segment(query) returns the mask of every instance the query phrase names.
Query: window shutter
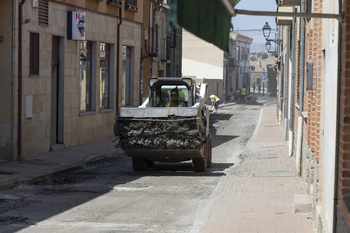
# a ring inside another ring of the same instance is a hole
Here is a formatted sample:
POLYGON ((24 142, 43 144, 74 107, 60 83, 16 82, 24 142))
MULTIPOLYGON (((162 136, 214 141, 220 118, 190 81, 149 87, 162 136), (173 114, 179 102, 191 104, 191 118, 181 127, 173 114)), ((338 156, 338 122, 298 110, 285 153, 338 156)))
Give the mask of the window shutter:
POLYGON ((49 24, 49 4, 47 0, 39 0, 39 9, 38 7, 39 12, 39 16, 38 22, 39 20, 39 26, 48 26, 49 24))

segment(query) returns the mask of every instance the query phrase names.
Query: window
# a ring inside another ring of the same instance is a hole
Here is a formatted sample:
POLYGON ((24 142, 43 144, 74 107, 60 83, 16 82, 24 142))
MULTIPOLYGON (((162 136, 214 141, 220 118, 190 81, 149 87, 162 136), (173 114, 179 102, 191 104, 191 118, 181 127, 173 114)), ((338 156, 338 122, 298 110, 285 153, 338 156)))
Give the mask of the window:
POLYGON ((125 9, 133 12, 137 12, 138 10, 137 4, 137 0, 126 0, 125 3, 125 9))
POLYGON ((122 0, 106 0, 106 4, 118 7, 121 7, 122 5, 122 0))
POLYGON ((132 47, 127 46, 123 46, 122 49, 122 58, 123 56, 122 65, 122 78, 121 82, 122 86, 121 101, 123 106, 128 106, 134 101, 132 100, 131 99, 133 94, 132 93, 133 81, 134 83, 133 76, 133 58, 132 47))
POLYGON ((80 110, 81 112, 90 111, 92 110, 91 100, 92 96, 92 42, 90 41, 84 41, 80 42, 80 110))
POLYGON ((30 33, 30 74, 33 75, 39 75, 39 33, 30 33))
POLYGON ((109 102, 110 97, 111 73, 111 48, 110 44, 104 43, 100 43, 100 85, 99 83, 100 91, 99 95, 100 99, 100 109, 106 109, 110 107, 110 100, 109 102))

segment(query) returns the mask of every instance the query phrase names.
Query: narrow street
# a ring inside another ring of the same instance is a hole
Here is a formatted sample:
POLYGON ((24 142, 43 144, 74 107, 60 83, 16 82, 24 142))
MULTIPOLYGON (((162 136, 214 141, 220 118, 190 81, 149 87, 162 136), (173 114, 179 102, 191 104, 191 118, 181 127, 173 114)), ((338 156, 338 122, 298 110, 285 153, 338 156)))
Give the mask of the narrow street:
MULTIPOLYGON (((156 163, 154 167, 146 171, 138 172, 133 171, 130 158, 123 154, 115 158, 97 162, 91 165, 72 170, 63 174, 59 174, 31 185, 22 185, 18 187, 0 192, 0 232, 7 232, 106 232, 200 232, 207 220, 213 208, 213 204, 221 197, 221 192, 224 188, 223 181, 228 174, 236 170, 244 160, 244 155, 247 144, 253 135, 256 127, 263 103, 253 105, 231 104, 220 107, 217 114, 212 114, 210 118, 210 127, 213 143, 213 160, 212 167, 203 173, 193 171, 191 161, 171 164, 163 163, 156 163)), ((245 172, 243 168, 234 173, 235 176, 245 172)))

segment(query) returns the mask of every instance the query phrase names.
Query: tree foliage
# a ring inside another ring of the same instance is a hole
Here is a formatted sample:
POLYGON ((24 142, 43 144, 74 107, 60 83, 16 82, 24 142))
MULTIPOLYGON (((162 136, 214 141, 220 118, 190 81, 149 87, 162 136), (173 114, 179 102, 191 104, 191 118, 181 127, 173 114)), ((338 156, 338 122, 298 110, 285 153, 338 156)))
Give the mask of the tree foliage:
POLYGON ((267 59, 268 58, 268 54, 267 53, 263 53, 261 56, 262 59, 267 59))
POLYGON ((251 55, 249 59, 252 61, 256 61, 257 59, 255 55, 251 55))

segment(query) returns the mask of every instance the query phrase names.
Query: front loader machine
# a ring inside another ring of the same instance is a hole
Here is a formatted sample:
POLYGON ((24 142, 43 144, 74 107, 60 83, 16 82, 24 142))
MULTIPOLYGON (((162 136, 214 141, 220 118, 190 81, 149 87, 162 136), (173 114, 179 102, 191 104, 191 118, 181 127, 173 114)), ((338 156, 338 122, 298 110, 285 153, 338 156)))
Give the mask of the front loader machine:
POLYGON ((119 138, 119 145, 132 160, 133 170, 143 170, 154 165, 155 161, 164 162, 175 162, 191 160, 195 171, 204 171, 211 166, 212 152, 211 136, 209 132, 209 110, 205 104, 207 97, 207 84, 203 84, 196 86, 195 81, 189 78, 150 78, 149 83, 149 95, 145 102, 139 107, 123 107, 119 108, 118 115, 116 119, 116 134, 119 138), (182 101, 186 107, 166 107, 170 97, 170 91, 176 87, 179 89, 179 101, 182 101))

